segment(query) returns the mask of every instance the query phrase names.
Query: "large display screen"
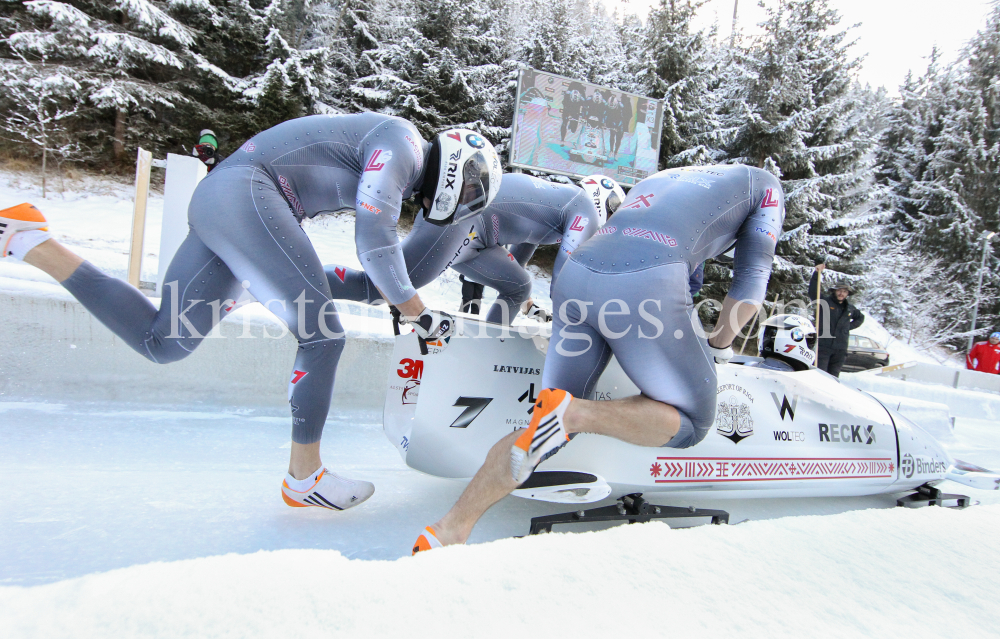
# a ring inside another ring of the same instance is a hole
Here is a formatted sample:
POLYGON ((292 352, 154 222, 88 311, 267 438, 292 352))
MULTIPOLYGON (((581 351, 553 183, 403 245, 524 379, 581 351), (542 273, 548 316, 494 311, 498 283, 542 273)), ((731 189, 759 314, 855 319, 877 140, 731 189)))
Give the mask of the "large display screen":
POLYGON ((510 165, 580 178, 591 174, 603 174, 625 185, 631 185, 656 172, 663 113, 660 101, 532 69, 522 69, 518 78, 517 101, 512 131, 510 165))

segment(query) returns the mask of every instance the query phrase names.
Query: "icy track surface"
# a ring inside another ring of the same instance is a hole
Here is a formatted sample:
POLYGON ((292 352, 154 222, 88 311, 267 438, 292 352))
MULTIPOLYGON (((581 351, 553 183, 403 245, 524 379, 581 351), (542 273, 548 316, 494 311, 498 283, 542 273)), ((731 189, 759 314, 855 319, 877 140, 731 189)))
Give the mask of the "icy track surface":
MULTIPOLYGON (((722 632, 748 637, 821 636, 989 636, 995 629, 1000 559, 994 539, 1000 527, 999 496, 945 484, 946 491, 970 493, 985 504, 962 511, 894 509, 894 497, 689 502, 729 510, 736 525, 673 529, 660 523, 521 539, 530 517, 568 509, 509 497, 486 515, 467 546, 407 557, 418 531, 446 511, 462 489, 462 483, 425 476, 406 468, 383 436, 377 413, 335 413, 327 423, 323 453, 326 464, 337 471, 375 481, 377 493, 364 506, 341 513, 284 506, 278 489, 288 457, 288 416, 224 412, 204 406, 184 411, 115 404, 55 404, 0 401, 0 481, 8 488, 0 505, 0 624, 3 637, 78 637, 277 636, 302 631, 328 636, 492 636, 518 630, 537 635, 609 636, 627 626, 653 635, 722 632)), ((951 453, 987 467, 999 467, 1000 429, 994 423, 960 419, 951 453)))

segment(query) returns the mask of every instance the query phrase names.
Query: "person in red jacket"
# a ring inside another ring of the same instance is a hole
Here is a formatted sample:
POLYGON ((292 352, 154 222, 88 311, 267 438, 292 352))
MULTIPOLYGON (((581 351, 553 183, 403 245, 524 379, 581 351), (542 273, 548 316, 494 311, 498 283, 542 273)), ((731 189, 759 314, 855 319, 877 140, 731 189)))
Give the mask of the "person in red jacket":
POLYGON ((975 344, 968 354, 966 363, 968 369, 987 373, 1000 374, 1000 332, 994 332, 989 335, 988 342, 980 342, 975 344))

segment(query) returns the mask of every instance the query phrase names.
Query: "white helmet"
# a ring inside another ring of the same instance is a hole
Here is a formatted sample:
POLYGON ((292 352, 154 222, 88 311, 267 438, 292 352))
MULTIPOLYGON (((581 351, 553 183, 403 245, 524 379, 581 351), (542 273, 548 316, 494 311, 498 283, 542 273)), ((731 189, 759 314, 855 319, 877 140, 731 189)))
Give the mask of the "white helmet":
POLYGON ((482 211, 493 201, 500 185, 502 174, 499 157, 491 143, 475 132, 467 129, 449 129, 438 134, 432 144, 424 180, 420 190, 422 195, 431 201, 430 209, 424 211, 427 221, 437 225, 455 224, 482 211))
POLYGON ((758 337, 760 355, 764 357, 773 357, 785 361, 796 370, 807 370, 815 365, 816 354, 814 350, 817 336, 813 323, 807 317, 791 314, 784 314, 771 317, 762 322, 758 337))
POLYGON ((579 185, 591 196, 599 216, 599 226, 603 226, 607 220, 619 207, 625 198, 624 189, 614 180, 604 175, 596 174, 584 178, 579 185))

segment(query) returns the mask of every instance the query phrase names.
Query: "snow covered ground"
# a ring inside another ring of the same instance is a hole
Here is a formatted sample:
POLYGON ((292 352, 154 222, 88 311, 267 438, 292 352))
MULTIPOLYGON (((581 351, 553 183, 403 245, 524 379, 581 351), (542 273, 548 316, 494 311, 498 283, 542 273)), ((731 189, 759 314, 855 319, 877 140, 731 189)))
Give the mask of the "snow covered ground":
POLYGON ((937 348, 930 351, 920 349, 896 338, 883 326, 866 314, 866 321, 858 328, 851 332, 854 334, 869 337, 875 341, 888 351, 890 364, 897 364, 907 362, 918 362, 957 368, 965 368, 963 358, 952 353, 943 348, 937 348))
MULTIPOLYGON (((673 530, 660 523, 518 540, 531 517, 566 510, 561 506, 508 498, 481 521, 467 547, 407 558, 417 532, 444 512, 462 490, 462 483, 420 475, 406 467, 383 436, 377 414, 358 412, 331 415, 322 445, 325 463, 348 475, 374 480, 377 494, 362 507, 341 513, 286 508, 277 494, 288 446, 287 416, 111 404, 57 404, 0 402, 0 483, 8 487, 0 506, 0 624, 9 637, 79 637, 274 636, 301 630, 337 636, 493 636, 515 630, 604 637, 623 626, 654 635, 728 632, 750 637, 836 636, 988 636, 994 627, 1000 557, 992 540, 1000 523, 1000 494, 975 492, 985 504, 965 511, 893 509, 894 497, 689 502, 730 511, 735 526, 673 530)), ((987 467, 1000 467, 1000 431, 993 422, 959 421, 953 455, 987 467)), ((971 494, 948 482, 944 489, 971 494)))
MULTIPOLYGON (((710 500, 658 498, 657 502, 726 509, 735 525, 673 529, 659 523, 523 539, 530 518, 568 508, 510 497, 490 511, 474 532, 469 546, 408 557, 414 537, 453 503, 464 484, 420 474, 406 467, 383 435, 377 409, 331 413, 323 443, 323 459, 338 472, 375 481, 377 493, 363 507, 339 513, 285 507, 278 492, 288 453, 288 417, 284 410, 236 410, 199 406, 82 402, 49 403, 24 399, 0 401, 0 483, 7 487, 0 504, 0 633, 3 637, 172 637, 287 636, 300 631, 325 636, 509 636, 511 632, 581 637, 634 633, 688 637, 724 633, 746 637, 857 636, 995 636, 1000 560, 993 541, 1000 524, 1000 494, 974 491, 946 482, 944 490, 972 495, 984 504, 964 511, 895 509, 895 496, 832 499, 710 500)), ((0 205, 32 199, 50 217, 54 234, 103 269, 124 275, 131 213, 131 186, 86 177, 64 199, 39 200, 28 178, 0 172, 0 205)), ((1000 430, 995 422, 959 417, 948 447, 953 457, 1000 470, 1000 430)), ((356 266, 349 219, 330 219, 307 228, 324 261, 356 266)), ((453 279, 421 291, 432 305, 453 309, 460 295, 453 279)), ((25 288, 48 278, 23 264, 0 260, 0 277, 20 279, 25 288)), ((145 279, 153 279, 160 198, 152 198, 145 279)), ((547 281, 536 277, 536 291, 547 299, 547 281)))

